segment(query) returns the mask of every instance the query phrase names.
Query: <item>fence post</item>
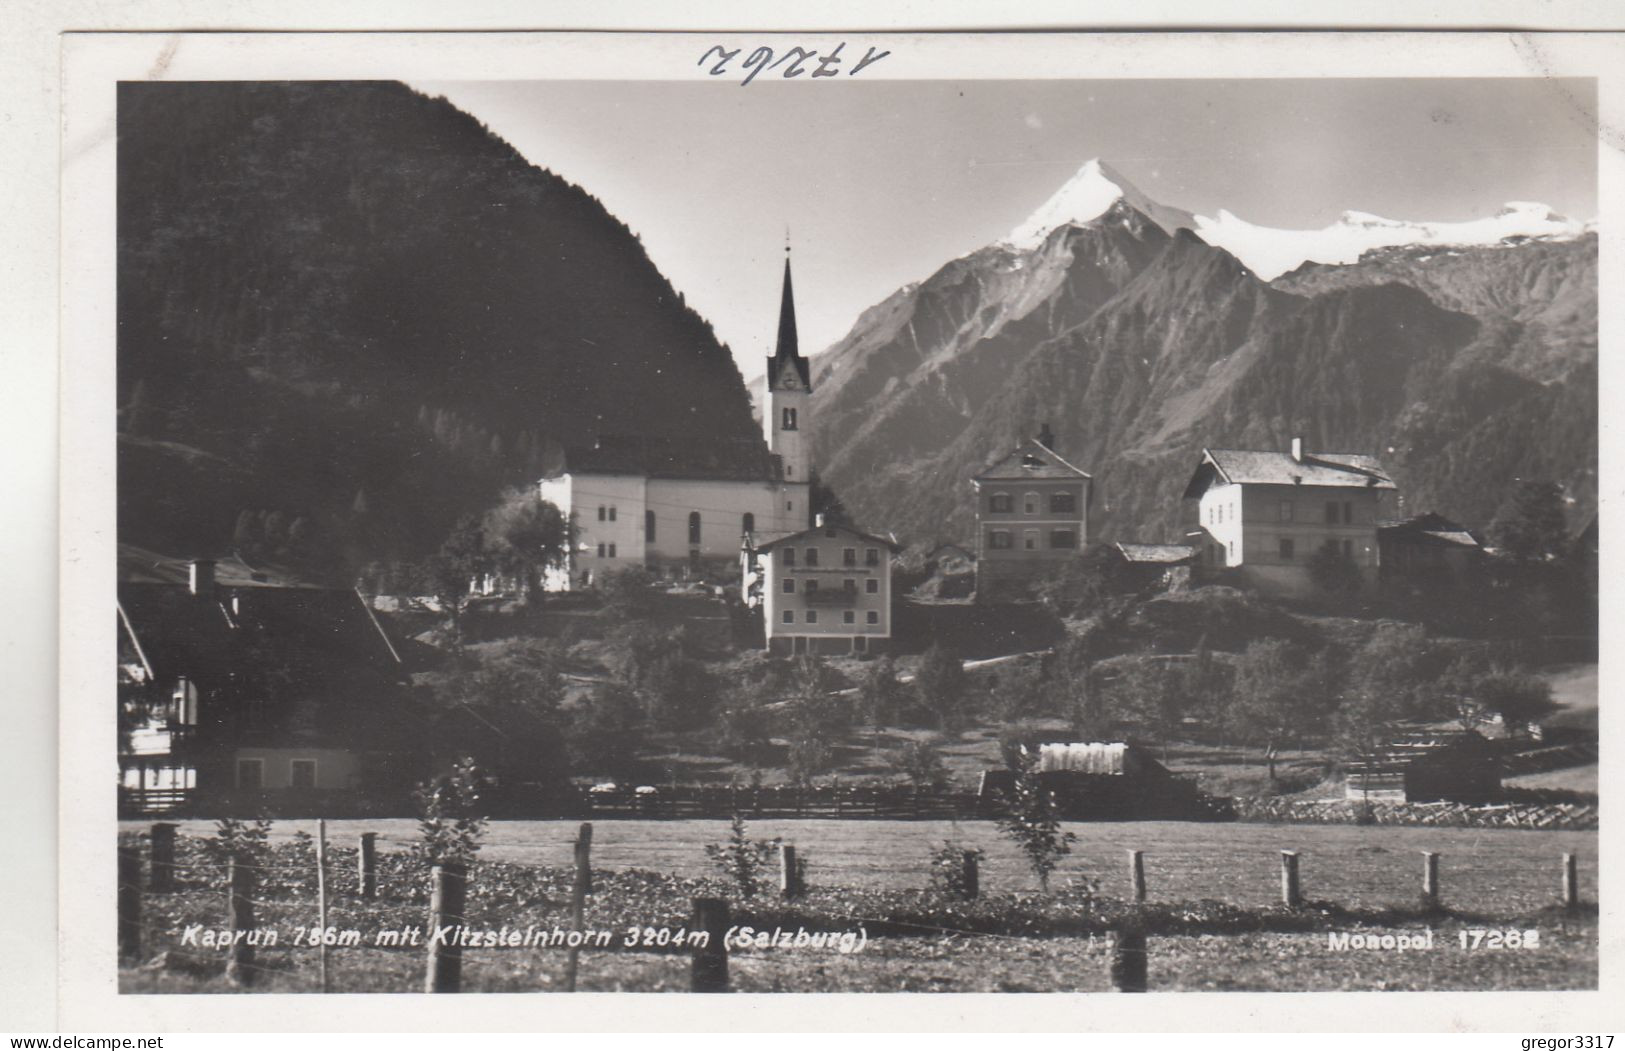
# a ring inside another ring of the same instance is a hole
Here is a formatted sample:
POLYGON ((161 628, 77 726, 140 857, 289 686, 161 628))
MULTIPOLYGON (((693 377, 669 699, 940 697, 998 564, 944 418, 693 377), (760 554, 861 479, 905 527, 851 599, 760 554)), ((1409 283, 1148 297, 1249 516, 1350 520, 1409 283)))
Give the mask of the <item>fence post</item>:
POLYGON ((1579 891, 1577 860, 1577 855, 1572 853, 1564 853, 1563 858, 1563 905, 1567 911, 1574 912, 1579 910, 1581 902, 1579 891))
POLYGON ((1146 937, 1144 931, 1137 926, 1127 926, 1110 933, 1110 979, 1115 992, 1145 992, 1147 988, 1147 960, 1146 937))
POLYGON ((1281 851, 1281 890, 1283 904, 1290 908, 1295 908, 1301 905, 1302 900, 1300 890, 1298 862, 1298 853, 1294 851, 1281 851))
POLYGON ((377 834, 373 832, 362 832, 359 837, 358 862, 358 883, 360 896, 364 899, 376 899, 377 889, 376 840, 377 834))
POLYGON ((1439 880, 1439 856, 1437 852, 1423 851, 1422 903, 1425 909, 1437 909, 1440 903, 1439 880))
POLYGON ((795 898, 800 892, 795 845, 781 842, 779 851, 780 859, 780 888, 781 896, 786 899, 795 898))
POLYGON ((118 914, 118 951, 121 960, 134 961, 141 957, 141 859, 138 846, 118 846, 118 866, 117 910, 118 914))
POLYGON ((253 984, 255 977, 255 954, 251 936, 235 937, 238 932, 253 932, 255 924, 252 895, 256 884, 253 864, 245 859, 233 857, 228 860, 227 878, 228 886, 228 922, 234 936, 229 950, 225 973, 228 980, 235 984, 245 986, 253 984))
POLYGON ((977 850, 964 850, 962 856, 962 883, 964 896, 968 900, 975 900, 979 895, 979 858, 977 850))
POLYGON ((1136 903, 1142 903, 1146 901, 1146 883, 1143 862, 1143 853, 1139 850, 1128 850, 1131 886, 1131 900, 1136 903))
POLYGON ((177 824, 158 821, 151 826, 150 835, 151 856, 148 887, 154 891, 168 891, 174 887, 175 861, 174 863, 177 824))
POLYGON ((316 856, 317 880, 318 924, 322 936, 318 945, 319 982, 321 991, 325 993, 330 992, 327 938, 326 836, 325 819, 317 819, 315 850, 316 856))
POLYGON ((730 910, 726 900, 715 898, 694 898, 690 930, 705 933, 704 945, 695 946, 691 959, 691 992, 729 992, 729 974, 726 935, 730 925, 730 910))
POLYGON ((460 946, 453 940, 436 939, 432 935, 446 925, 460 926, 463 921, 466 896, 466 868, 462 863, 443 861, 431 869, 432 889, 429 920, 431 937, 429 942, 425 982, 425 991, 429 993, 460 993, 462 955, 460 946))
MULTIPOLYGON (((579 931, 583 928, 585 898, 591 891, 590 851, 593 831, 591 822, 583 822, 579 828, 578 837, 574 843, 575 876, 572 891, 572 930, 579 931)), ((564 983, 565 992, 575 992, 580 951, 578 945, 567 949, 564 983)))

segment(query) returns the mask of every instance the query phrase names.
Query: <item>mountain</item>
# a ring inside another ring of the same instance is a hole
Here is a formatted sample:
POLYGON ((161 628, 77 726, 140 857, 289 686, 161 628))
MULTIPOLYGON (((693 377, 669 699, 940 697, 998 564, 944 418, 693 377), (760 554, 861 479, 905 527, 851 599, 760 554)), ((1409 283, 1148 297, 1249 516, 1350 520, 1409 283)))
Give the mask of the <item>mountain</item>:
POLYGON ((1381 456, 1404 490, 1407 510, 1433 509, 1479 526, 1490 520, 1515 477, 1553 478, 1564 482, 1576 500, 1575 519, 1594 508, 1596 496, 1596 240, 1592 234, 1440 250, 1434 247, 1381 248, 1343 265, 1306 264, 1270 283, 1241 258, 1198 237, 1201 221, 1172 221, 1187 214, 1151 203, 1106 166, 1091 163, 1011 238, 958 259, 866 312, 842 341, 815 359, 814 446, 819 469, 861 521, 919 543, 969 538, 973 521, 968 478, 1048 421, 1063 455, 1096 478, 1095 520, 1108 538, 1158 540, 1178 538, 1180 493, 1203 446, 1282 448, 1297 434, 1323 451, 1369 452, 1381 456))
POLYGON ((418 557, 439 543, 459 514, 485 507, 501 487, 534 479, 567 446, 626 434, 679 445, 688 457, 705 465, 764 454, 732 356, 648 259, 635 235, 583 190, 531 164, 466 113, 398 83, 122 83, 118 122, 118 257, 119 527, 121 540, 179 554, 219 554, 236 546, 346 572, 361 560, 418 557))

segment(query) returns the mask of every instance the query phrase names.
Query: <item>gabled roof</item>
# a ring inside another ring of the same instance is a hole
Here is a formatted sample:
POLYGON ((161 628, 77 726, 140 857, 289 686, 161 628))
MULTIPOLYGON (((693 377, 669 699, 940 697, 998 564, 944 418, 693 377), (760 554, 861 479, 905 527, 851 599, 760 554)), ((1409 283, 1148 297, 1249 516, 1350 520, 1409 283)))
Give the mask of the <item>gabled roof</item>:
POLYGON ((852 527, 841 525, 817 527, 778 537, 755 546, 755 550, 759 552, 768 550, 791 543, 804 542, 809 539, 823 539, 827 532, 834 531, 841 535, 884 546, 894 553, 901 551, 901 546, 889 537, 883 537, 863 532, 852 527))
POLYGON ((1194 558, 1196 549, 1191 545, 1171 544, 1150 544, 1118 542, 1115 546, 1129 563, 1175 564, 1194 558))
POLYGON ((1351 453, 1304 453, 1301 460, 1295 460, 1290 452, 1203 449, 1202 459, 1185 490, 1185 498, 1197 498, 1217 479, 1232 484, 1295 485, 1393 490, 1397 487, 1376 457, 1351 453))
POLYGON ((1379 538, 1392 538, 1414 543, 1439 544, 1476 549, 1482 548, 1482 542, 1471 530, 1437 513, 1428 512, 1401 521, 1379 524, 1379 538))
POLYGON ((1089 474, 1071 464, 1035 438, 1029 438, 1005 457, 974 477, 974 482, 1031 479, 1056 479, 1091 478, 1089 474))

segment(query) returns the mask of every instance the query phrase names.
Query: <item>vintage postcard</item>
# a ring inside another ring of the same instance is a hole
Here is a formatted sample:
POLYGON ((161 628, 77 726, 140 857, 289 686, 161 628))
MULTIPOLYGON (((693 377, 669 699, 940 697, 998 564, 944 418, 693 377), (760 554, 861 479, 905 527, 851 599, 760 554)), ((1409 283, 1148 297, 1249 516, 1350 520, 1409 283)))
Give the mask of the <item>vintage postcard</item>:
POLYGON ((1587 34, 721 34, 69 34, 64 52, 63 1016, 161 1028, 603 1026, 605 998, 534 995, 732 992, 736 998, 638 997, 635 1025, 715 1025, 718 1011, 774 1028, 823 1028, 832 993, 850 1025, 995 1025, 1121 1028, 1563 1028, 1598 1016, 1605 925, 1600 805, 1609 595, 1601 594, 1603 341, 1618 337, 1621 39, 1587 34), (309 994, 330 994, 313 1024, 286 1006, 309 994))

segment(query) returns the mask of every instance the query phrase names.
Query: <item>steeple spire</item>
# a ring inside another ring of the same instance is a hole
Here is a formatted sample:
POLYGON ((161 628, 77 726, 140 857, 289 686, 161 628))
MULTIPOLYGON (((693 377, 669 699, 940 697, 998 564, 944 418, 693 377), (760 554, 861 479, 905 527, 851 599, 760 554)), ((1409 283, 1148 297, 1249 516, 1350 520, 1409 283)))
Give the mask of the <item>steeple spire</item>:
POLYGON ((793 358, 799 354, 791 271, 790 248, 787 243, 776 352, 776 359, 793 358))

